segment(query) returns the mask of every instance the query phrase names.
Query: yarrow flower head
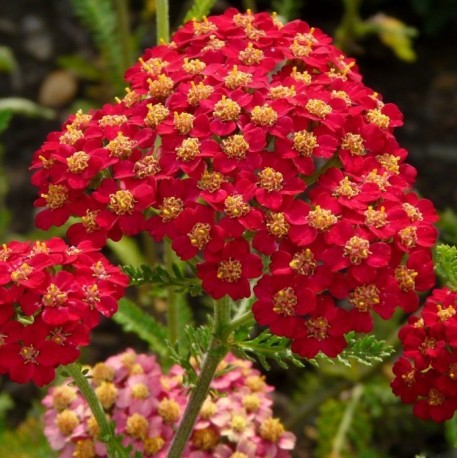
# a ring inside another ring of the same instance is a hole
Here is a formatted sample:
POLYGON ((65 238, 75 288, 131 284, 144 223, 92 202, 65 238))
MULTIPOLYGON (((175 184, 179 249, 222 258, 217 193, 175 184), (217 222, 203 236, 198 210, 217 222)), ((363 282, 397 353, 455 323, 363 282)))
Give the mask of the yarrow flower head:
POLYGON ((401 357, 393 367, 395 377, 391 385, 394 393, 405 403, 413 404, 413 411, 415 415, 423 419, 431 419, 437 422, 441 422, 449 419, 455 414, 457 393, 456 380, 457 358, 456 335, 456 322, 457 300, 456 293, 446 288, 432 290, 432 295, 427 299, 420 316, 411 316, 408 324, 401 328, 399 335, 402 342, 403 350, 401 357))
MULTIPOLYGON (((65 223, 71 215, 78 220, 68 230, 67 236, 74 245, 86 239, 101 247, 109 239, 146 231, 158 242, 167 237, 180 258, 193 261, 205 292, 216 299, 229 295, 234 301, 255 294, 254 314, 259 323, 292 340, 292 348, 302 356, 313 357, 320 351, 334 357, 346 346, 344 335, 349 331, 368 332, 373 328, 372 316, 391 317, 397 304, 410 314, 418 307, 417 293, 426 291, 434 285, 433 265, 430 251, 438 235, 433 225, 437 218, 431 203, 411 193, 416 170, 405 162, 407 152, 395 140, 394 129, 402 124, 402 116, 397 107, 363 84, 356 62, 339 51, 324 33, 300 20, 282 25, 274 15, 228 10, 222 15, 188 22, 173 35, 171 43, 150 48, 124 75, 129 86, 125 97, 86 114, 78 113, 67 121, 60 132, 51 133, 34 157, 32 183, 39 189, 37 226, 44 229, 65 223)), ((17 266, 16 283, 33 281, 26 267, 17 266)), ((59 292, 51 293, 55 310, 59 310, 59 292)))
MULTIPOLYGON (((211 386, 212 390, 220 391, 223 395, 208 395, 201 409, 189 440, 181 456, 206 458, 235 456, 255 458, 268 456, 288 458, 295 444, 295 436, 286 430, 279 418, 273 417, 271 393, 273 389, 250 363, 228 355, 220 364, 216 377, 211 386)), ((90 381, 107 415, 114 421, 116 434, 123 434, 123 445, 130 445, 143 456, 165 457, 174 435, 175 428, 183 414, 189 392, 183 384, 183 370, 178 366, 173 366, 167 374, 163 374, 154 356, 136 353, 132 350, 128 350, 90 368, 90 381)), ((105 445, 99 440, 100 431, 84 399, 77 388, 65 384, 51 388, 43 401, 46 411, 44 416, 45 434, 52 448, 59 452, 59 456, 108 457, 105 445)))
POLYGON ((2 296, 0 307, 0 373, 9 375, 10 379, 19 383, 24 383, 30 380, 39 386, 49 383, 54 377, 56 366, 66 365, 76 360, 79 355, 79 348, 88 344, 90 331, 99 323, 101 316, 110 317, 117 311, 117 300, 121 298, 128 283, 128 277, 113 265, 89 243, 82 243, 77 246, 69 246, 60 239, 54 238, 44 242, 13 242, 3 245, 0 258, 0 285, 2 296))

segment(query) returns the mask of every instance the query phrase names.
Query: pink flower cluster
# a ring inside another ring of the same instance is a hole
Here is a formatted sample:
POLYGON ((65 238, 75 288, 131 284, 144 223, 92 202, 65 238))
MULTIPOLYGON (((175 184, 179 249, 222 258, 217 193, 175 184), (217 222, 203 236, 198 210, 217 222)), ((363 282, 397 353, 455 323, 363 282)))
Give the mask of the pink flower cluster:
POLYGON ((7 373, 12 380, 19 383, 24 383, 31 380, 39 387, 48 383, 54 378, 56 366, 69 364, 79 357, 79 347, 88 344, 90 330, 97 325, 102 315, 109 317, 113 315, 117 309, 117 301, 123 294, 129 280, 118 268, 114 266, 89 243, 82 243, 77 246, 68 246, 60 239, 54 238, 48 241, 26 242, 12 242, 4 244, 0 252, 0 374, 7 373))
POLYGON ((408 324, 401 329, 399 334, 403 347, 403 354, 393 367, 395 378, 391 384, 393 391, 405 403, 414 404, 413 409, 415 415, 423 419, 431 419, 437 422, 441 422, 451 418, 456 410, 457 396, 456 378, 457 374, 456 316, 457 304, 457 293, 445 288, 433 290, 421 312, 421 316, 410 316, 408 324))
POLYGON ((72 244, 88 239, 103 246, 107 237, 114 240, 146 230, 157 242, 167 237, 182 260, 194 259, 204 290, 216 300, 228 294, 234 301, 251 295, 253 286, 256 299, 253 309, 256 320, 274 333, 292 339, 292 349, 302 356, 313 357, 320 351, 332 357, 343 351, 347 331, 370 332, 374 313, 388 320, 397 306, 410 313, 419 307, 417 294, 435 285, 431 252, 437 234, 433 224, 437 219, 432 203, 411 193, 416 171, 405 162, 407 153, 394 138, 393 130, 402 124, 402 115, 394 104, 383 102, 381 96, 364 85, 354 60, 343 55, 324 33, 299 20, 283 25, 274 15, 242 13, 230 8, 225 14, 187 23, 174 34, 172 42, 146 50, 140 61, 126 72, 126 80, 130 85, 123 99, 86 114, 79 112, 66 123, 62 131, 51 133, 33 158, 33 182, 39 190, 37 225, 43 229, 63 224, 71 215, 79 219, 67 232, 72 244))
MULTIPOLYGON (((295 443, 295 435, 286 431, 279 419, 272 416, 272 400, 269 394, 273 389, 252 366, 250 362, 239 360, 230 355, 219 365, 218 372, 210 387, 219 392, 208 396, 201 410, 189 441, 182 455, 189 458, 260 458, 289 457, 295 443)), ((124 353, 109 358, 106 362, 96 364, 90 371, 90 381, 109 419, 114 421, 116 434, 123 434, 123 445, 131 447, 145 456, 165 457, 174 435, 174 430, 184 411, 187 401, 188 390, 182 383, 183 370, 177 366, 172 367, 168 374, 163 374, 154 357, 128 350, 124 353)), ((100 430, 88 406, 76 387, 66 384, 51 388, 43 403, 46 407, 44 432, 52 448, 59 451, 61 458, 79 457, 83 458, 106 457, 107 453, 104 444, 97 440, 100 430)))

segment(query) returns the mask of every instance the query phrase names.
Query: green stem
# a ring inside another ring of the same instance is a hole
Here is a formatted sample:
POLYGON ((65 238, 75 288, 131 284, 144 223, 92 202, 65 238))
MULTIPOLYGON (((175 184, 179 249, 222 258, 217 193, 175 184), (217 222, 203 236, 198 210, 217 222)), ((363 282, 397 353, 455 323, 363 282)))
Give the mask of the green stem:
POLYGON ((88 404, 91 411, 95 418, 100 429, 100 439, 106 444, 108 457, 111 458, 129 458, 127 452, 115 438, 113 430, 110 426, 102 406, 94 391, 90 385, 86 377, 81 371, 81 366, 75 362, 71 364, 61 368, 61 373, 70 375, 88 404))
POLYGON ((122 54, 123 68, 128 68, 132 64, 133 58, 133 54, 129 21, 130 17, 128 5, 128 0, 114 0, 114 4, 117 16, 117 27, 118 35, 120 42, 121 50, 122 54))
MULTIPOLYGON (((177 294, 175 290, 175 286, 169 284, 168 289, 168 304, 167 315, 168 337, 169 340, 172 345, 178 340, 179 334, 178 307, 177 294)), ((166 240, 164 243, 164 250, 165 264, 168 272, 171 273, 173 272, 172 267, 173 263, 176 258, 174 251, 172 249, 170 241, 166 240)))
POLYGON ((221 334, 230 316, 230 302, 224 299, 214 303, 214 313, 213 332, 201 370, 195 387, 192 392, 191 396, 179 426, 176 432, 171 446, 168 452, 167 458, 180 458, 193 429, 195 422, 208 393, 210 385, 218 366, 220 362, 226 355, 228 350, 224 342, 221 338, 221 334))
POLYGON ((341 452, 345 442, 345 438, 351 426, 352 421, 354 416, 357 405, 363 393, 363 385, 359 384, 354 386, 352 391, 352 395, 341 421, 336 435, 333 444, 331 456, 337 457, 341 456, 341 452))
POLYGON ((254 319, 252 311, 251 310, 238 317, 235 318, 226 326, 225 331, 225 335, 229 335, 238 328, 246 324, 254 321, 254 319))
POLYGON ((156 0, 156 25, 157 41, 158 45, 162 42, 160 41, 169 42, 169 9, 168 0, 156 0))

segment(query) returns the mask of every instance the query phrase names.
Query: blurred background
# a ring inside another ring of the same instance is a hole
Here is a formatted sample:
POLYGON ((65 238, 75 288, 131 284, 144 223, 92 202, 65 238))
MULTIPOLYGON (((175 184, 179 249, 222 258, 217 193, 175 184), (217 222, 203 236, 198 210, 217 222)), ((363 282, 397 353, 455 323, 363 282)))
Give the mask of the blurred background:
MULTIPOLYGON (((35 190, 29 183, 28 167, 33 153, 51 131, 57 130, 71 112, 113 102, 114 96, 124 94, 123 73, 146 48, 155 44, 155 0, 13 0, 0 5, 0 240, 42 237, 33 227, 35 190)), ((441 213, 441 236, 444 242, 456 243, 456 0, 256 0, 232 1, 218 0, 211 11, 216 14, 230 7, 260 11, 275 11, 286 20, 301 19, 334 37, 338 46, 356 58, 366 85, 383 95, 383 101, 396 103, 404 115, 404 126, 397 130, 398 142, 409 151, 409 162, 418 169, 417 190, 432 201, 441 213)), ((455 457, 456 422, 439 425, 414 419, 409 406, 401 406, 389 390, 390 366, 388 362, 369 369, 355 363, 351 368, 324 365, 319 368, 272 370, 266 378, 278 388, 279 415, 289 418, 287 425, 299 435, 296 457, 455 457), (357 387, 363 385, 365 393, 358 402, 338 455, 331 455, 333 439, 357 387)), ((44 394, 31 386, 19 386, 3 379, 0 383, 0 458, 53 457, 40 432, 39 401, 44 394)), ((130 345, 140 350, 146 348, 132 335, 126 335, 112 322, 106 322, 97 331, 91 346, 84 355, 85 362, 93 363, 130 345)), ((170 0, 171 31, 181 25, 193 1, 170 0)), ((381 334, 390 340, 405 317, 379 324, 381 334)))

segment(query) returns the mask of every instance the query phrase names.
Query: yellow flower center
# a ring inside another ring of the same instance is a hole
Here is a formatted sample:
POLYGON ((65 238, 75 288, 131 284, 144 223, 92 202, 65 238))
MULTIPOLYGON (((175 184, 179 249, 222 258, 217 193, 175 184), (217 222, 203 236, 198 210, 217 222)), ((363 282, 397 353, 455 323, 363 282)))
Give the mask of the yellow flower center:
POLYGON ((252 376, 248 376, 245 380, 245 385, 253 392, 261 392, 265 387, 265 381, 263 376, 253 375, 252 376))
POLYGON ((122 159, 128 159, 132 153, 132 149, 136 143, 129 138, 125 136, 120 131, 117 133, 117 137, 109 142, 106 147, 110 152, 110 156, 115 157, 122 159))
POLYGON ((149 155, 136 162, 133 170, 137 178, 142 179, 147 177, 156 175, 161 169, 159 165, 159 161, 153 156, 149 155))
POLYGON ((242 159, 246 157, 246 154, 249 148, 249 145, 242 134, 236 134, 226 138, 222 142, 222 150, 229 158, 234 159, 242 159))
POLYGON ((445 400, 445 395, 434 388, 431 388, 428 393, 427 403, 432 406, 438 406, 443 404, 445 400))
POLYGON ((238 194, 226 197, 224 204, 224 210, 227 216, 234 218, 241 217, 247 214, 250 210, 250 206, 243 200, 243 196, 238 194))
POLYGON ((60 288, 53 283, 51 283, 48 287, 45 293, 42 298, 42 302, 44 306, 49 307, 53 307, 65 304, 67 297, 67 293, 61 291, 60 288))
POLYGON ((194 446, 200 450, 206 451, 211 450, 218 444, 219 440, 219 435, 217 431, 211 427, 207 427, 209 428, 205 428, 194 430, 191 437, 191 441, 194 446))
POLYGON ((296 95, 296 91, 294 87, 294 86, 287 87, 282 85, 278 85, 280 86, 276 86, 269 89, 269 94, 272 99, 284 98, 291 97, 295 97, 296 95))
POLYGON ((66 132, 61 135, 59 139, 59 143, 61 144, 74 145, 76 142, 84 137, 84 134, 81 130, 70 124, 66 126, 66 132))
POLYGON ((75 448, 73 452, 72 456, 76 458, 95 458, 96 456, 95 445, 92 439, 81 439, 76 441, 75 448))
POLYGON ((80 423, 80 422, 76 413, 68 409, 66 409, 61 412, 57 414, 55 421, 56 425, 61 433, 65 436, 70 435, 73 431, 80 423))
POLYGON ((246 429, 247 423, 247 419, 242 416, 237 414, 232 416, 231 421, 231 429, 232 429, 237 432, 242 432, 246 429))
POLYGON ((206 68, 206 64, 200 60, 198 59, 192 59, 184 58, 184 62, 182 66, 183 69, 186 73, 194 75, 201 74, 204 69, 206 68))
POLYGON ((96 220, 97 216, 100 212, 97 210, 86 210, 86 215, 81 217, 81 222, 86 231, 86 232, 90 233, 98 229, 99 226, 96 220))
POLYGON ((50 184, 48 190, 48 194, 41 194, 41 197, 45 199, 47 208, 54 210, 62 207, 66 204, 68 197, 68 189, 63 185, 56 185, 50 184))
POLYGON ((147 455, 153 455, 160 451, 163 447, 165 443, 165 441, 161 436, 157 436, 157 437, 150 438, 146 438, 143 442, 144 448, 144 453, 147 455))
POLYGON ((77 397, 75 389, 67 385, 63 385, 54 388, 52 395, 52 404, 55 409, 59 411, 66 409, 77 397))
POLYGON ((197 85, 193 82, 191 82, 191 87, 188 92, 187 96, 187 100, 189 104, 193 105, 197 105, 200 101, 206 99, 211 95, 214 90, 212 86, 205 85, 201 82, 197 85))
POLYGON ((11 273, 11 280, 15 283, 17 283, 21 281, 27 280, 32 272, 33 272, 33 268, 26 263, 24 263, 16 269, 11 273))
POLYGON ((200 250, 204 248, 208 243, 211 239, 210 235, 211 225, 207 223, 196 223, 193 227, 191 231, 187 235, 192 245, 200 250))
POLYGON ((410 269, 403 265, 401 265, 395 268, 395 277, 401 290, 404 291, 410 291, 415 289, 415 279, 419 273, 412 269, 410 269))
POLYGON ((147 399, 150 394, 149 388, 143 383, 135 383, 131 388, 132 396, 136 399, 144 400, 147 399))
POLYGON ((365 223, 367 226, 371 226, 377 229, 384 227, 387 223, 387 215, 383 206, 380 210, 376 210, 371 206, 364 212, 365 218, 365 223))
POLYGON ((295 253, 292 260, 290 261, 289 266, 294 270, 300 274, 308 276, 314 274, 317 264, 314 256, 311 250, 307 248, 295 253))
POLYGON ((165 99, 173 93, 174 83, 173 79, 161 73, 154 81, 150 77, 147 81, 149 84, 149 95, 154 98, 161 99, 165 99))
POLYGON ((357 265, 361 264, 362 260, 366 259, 371 253, 369 249, 371 243, 367 240, 357 236, 352 236, 346 243, 344 249, 344 256, 348 256, 351 262, 352 263, 357 265))
POLYGON ((423 220, 423 216, 421 212, 420 212, 418 208, 408 203, 404 203, 403 202, 402 207, 411 221, 412 222, 421 221, 423 220))
POLYGON ((397 174, 399 174, 399 165, 400 157, 393 155, 385 153, 385 154, 376 156, 377 161, 387 170, 392 173, 397 174))
POLYGON ((332 107, 326 103, 322 100, 318 99, 309 99, 305 107, 311 114, 323 119, 327 117, 332 111, 332 107))
POLYGON ((309 337, 317 339, 319 341, 326 339, 328 335, 327 331, 330 326, 326 318, 322 317, 319 317, 314 319, 310 319, 305 322, 305 326, 309 337))
POLYGON ((249 42, 246 48, 239 52, 239 59, 243 64, 248 65, 255 65, 260 63, 264 57, 264 54, 262 50, 253 47, 253 43, 249 42))
POLYGON ((222 281, 229 283, 234 283, 240 280, 242 276, 242 265, 240 261, 229 258, 228 260, 222 261, 218 265, 217 274, 217 278, 222 281))
POLYGON ((242 402, 243 407, 245 408, 248 413, 256 412, 259 408, 261 404, 261 402, 259 396, 255 394, 248 394, 243 397, 242 402))
POLYGON ((108 209, 114 213, 119 216, 122 215, 130 214, 134 211, 135 203, 136 202, 131 192, 127 190, 120 190, 115 193, 109 195, 109 199, 108 209))
POLYGON ((163 222, 169 222, 177 218, 184 208, 184 204, 182 199, 171 196, 171 197, 165 197, 162 204, 159 208, 159 214, 163 222))
POLYGON ((357 308, 361 312, 367 312, 373 308, 376 305, 380 303, 379 294, 380 292, 377 287, 373 284, 369 285, 363 285, 356 288, 349 296, 349 302, 357 308))
POLYGON ((414 226, 407 226, 399 231, 398 233, 402 245, 409 249, 415 247, 417 244, 418 239, 417 234, 417 228, 414 226))
POLYGON ((307 217, 307 221, 310 226, 315 229, 319 230, 324 231, 328 229, 338 221, 338 217, 334 215, 331 211, 327 209, 322 209, 318 204, 314 210, 310 211, 307 217))
POLYGON ((258 125, 265 126, 272 126, 277 121, 278 115, 276 111, 271 107, 267 105, 261 106, 255 106, 251 113, 251 119, 253 123, 258 125))
POLYGON ((95 392, 103 408, 106 410, 110 409, 116 401, 118 393, 118 390, 112 382, 103 381, 95 390, 95 392))
POLYGON ((298 40, 294 38, 293 44, 291 44, 289 48, 295 57, 301 58, 303 57, 307 57, 310 53, 312 49, 310 44, 305 44, 307 45, 300 44, 298 40))
POLYGON ((89 154, 88 154, 83 151, 79 151, 74 153, 66 159, 67 165, 69 171, 76 174, 80 173, 85 170, 88 166, 88 162, 90 158, 89 154))
POLYGON ((280 191, 283 187, 283 176, 281 172, 278 172, 274 169, 270 167, 266 167, 260 171, 258 175, 259 179, 258 183, 261 188, 265 189, 270 192, 273 191, 280 191))
POLYGON ((342 196, 350 199, 350 198, 354 197, 360 193, 360 191, 358 188, 356 183, 351 182, 349 178, 346 175, 339 183, 337 187, 335 189, 333 193, 333 196, 338 197, 342 196))
POLYGON ((169 424, 173 424, 179 419, 180 415, 180 408, 178 403, 172 399, 163 398, 158 406, 158 413, 164 421, 165 423, 169 424))
POLYGON ((211 192, 215 192, 216 190, 220 189, 221 184, 225 181, 224 176, 219 172, 210 172, 206 170, 202 173, 202 175, 197 185, 199 189, 204 190, 211 192))
POLYGON ((118 126, 123 124, 127 122, 128 118, 124 115, 104 115, 98 122, 99 125, 103 127, 108 126, 118 126))
POLYGON ((186 138, 182 143, 176 150, 177 157, 184 162, 189 162, 195 159, 200 153, 200 141, 196 138, 186 138))
POLYGON ((223 96, 222 99, 215 104, 213 113, 215 117, 219 118, 223 121, 232 121, 237 119, 241 111, 241 108, 239 104, 233 100, 226 98, 226 96, 223 96))
POLYGON ((174 125, 178 132, 183 135, 187 135, 191 130, 193 127, 193 123, 195 118, 192 114, 184 112, 180 113, 176 112, 174 112, 174 125))
POLYGON ((277 443, 285 430, 284 427, 278 418, 268 418, 263 420, 259 427, 259 433, 262 438, 273 443, 277 443))
POLYGON ((293 148, 297 151, 304 157, 309 157, 312 155, 313 151, 318 145, 316 136, 312 133, 305 130, 301 130, 303 131, 294 132, 293 137, 293 148))
POLYGON ((364 140, 362 136, 358 134, 352 133, 347 133, 343 138, 341 144, 341 148, 349 151, 351 155, 356 156, 365 156, 366 152, 364 145, 364 140))
POLYGON ((170 112, 168 108, 166 108, 163 104, 159 103, 153 105, 151 103, 147 105, 148 111, 146 116, 144 119, 145 125, 152 128, 156 127, 163 121, 167 118, 170 112))
POLYGON ((297 297, 293 288, 292 287, 288 287, 280 290, 276 292, 273 298, 273 304, 274 302, 273 310, 276 314, 284 316, 294 316, 294 309, 297 304, 297 297))
POLYGON ((197 36, 217 31, 217 27, 214 23, 210 22, 206 16, 203 16, 203 21, 199 22, 193 19, 193 23, 194 35, 197 36))
POLYGON ((300 72, 297 71, 297 67, 294 66, 292 71, 291 76, 294 80, 302 82, 306 84, 310 84, 312 80, 312 78, 310 74, 306 71, 300 72))
POLYGON ((115 371, 114 369, 106 364, 101 362, 96 364, 91 371, 91 375, 93 383, 97 386, 101 384, 101 382, 106 381, 112 381, 114 377, 115 371))
POLYGON ((225 86, 232 90, 238 87, 246 86, 248 84, 252 81, 252 75, 248 73, 244 72, 238 70, 235 64, 232 69, 224 79, 225 86))
POLYGON ((387 115, 383 114, 380 109, 376 108, 377 109, 373 109, 369 110, 366 114, 366 118, 370 123, 375 125, 381 128, 387 128, 389 127, 390 119, 387 115))
POLYGON ((149 427, 149 423, 147 419, 143 416, 137 413, 135 413, 127 418, 126 427, 126 432, 131 436, 137 439, 146 439, 149 427))
POLYGON ((290 226, 285 217, 284 213, 279 212, 277 213, 273 212, 269 212, 267 215, 266 225, 268 232, 277 238, 282 238, 286 236, 289 230, 290 226))
POLYGON ((437 306, 437 314, 440 321, 445 321, 451 318, 456 315, 456 309, 451 305, 446 308, 443 308, 443 306, 439 304, 437 306))
POLYGON ((210 418, 217 412, 217 406, 211 399, 207 398, 204 403, 200 411, 200 414, 201 418, 208 420, 210 418))

